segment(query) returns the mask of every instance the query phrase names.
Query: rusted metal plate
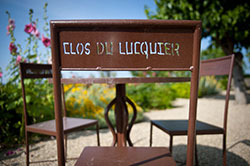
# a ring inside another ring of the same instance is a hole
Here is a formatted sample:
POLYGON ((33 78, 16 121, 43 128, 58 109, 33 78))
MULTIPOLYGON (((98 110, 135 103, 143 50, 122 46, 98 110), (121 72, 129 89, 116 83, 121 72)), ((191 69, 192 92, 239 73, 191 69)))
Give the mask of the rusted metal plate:
POLYGON ((84 166, 93 165, 98 166, 102 165, 109 166, 129 166, 127 165, 134 166, 144 165, 151 166, 172 166, 176 165, 176 163, 173 159, 168 149, 163 147, 155 147, 151 148, 147 147, 85 147, 83 151, 77 161, 75 165, 78 166, 84 166))
POLYGON ((217 75, 228 75, 230 73, 232 58, 232 56, 227 56, 223 57, 214 59, 206 60, 201 61, 200 74, 200 76, 217 75))
POLYGON ((58 51, 62 68, 77 70, 143 70, 188 70, 192 66, 192 62, 194 42, 194 34, 195 30, 200 23, 199 21, 178 21, 156 20, 90 20, 80 20, 78 21, 53 21, 51 22, 57 29, 59 43, 58 47, 58 51))
POLYGON ((52 78, 52 65, 48 64, 42 64, 26 63, 21 63, 19 64, 21 71, 20 69, 23 78, 52 78))

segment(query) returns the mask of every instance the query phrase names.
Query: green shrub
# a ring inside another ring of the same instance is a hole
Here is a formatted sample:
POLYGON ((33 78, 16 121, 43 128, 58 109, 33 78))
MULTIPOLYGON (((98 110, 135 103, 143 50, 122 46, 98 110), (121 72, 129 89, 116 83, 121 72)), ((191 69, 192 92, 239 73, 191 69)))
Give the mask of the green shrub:
POLYGON ((20 130, 22 123, 21 105, 20 96, 21 95, 20 88, 18 91, 17 85, 13 85, 9 83, 5 85, 1 84, 0 85, 0 112, 1 116, 0 123, 0 149, 12 144, 16 144, 20 143, 22 139, 20 141, 20 130))
MULTIPOLYGON (((24 131, 23 108, 23 102, 21 88, 21 84, 8 83, 4 85, 0 83, 0 112, 1 116, 0 123, 0 128, 1 132, 0 137, 1 147, 6 147, 18 144, 23 143, 24 137, 24 131)), ((46 120, 52 119, 54 116, 53 105, 53 101, 52 86, 47 81, 43 81, 25 80, 26 90, 26 96, 27 108, 29 116, 28 120, 30 124, 31 123, 40 122, 46 120)))
POLYGON ((228 77, 227 76, 224 76, 220 77, 216 77, 216 78, 218 82, 219 86, 220 89, 225 90, 227 89, 228 77))
POLYGON ((175 97, 178 98, 189 98, 190 96, 190 83, 174 83, 170 85, 172 86, 171 87, 175 93, 175 97))
POLYGON ((162 109, 169 108, 172 106, 171 103, 175 98, 174 92, 169 84, 165 84, 155 83, 157 84, 151 83, 147 83, 149 84, 131 84, 127 86, 127 92, 128 96, 134 100, 135 102, 136 103, 146 111, 150 109, 162 109))
MULTIPOLYGON (((202 97, 204 96, 217 94, 220 90, 220 88, 222 84, 226 87, 227 81, 226 79, 221 79, 220 81, 222 82, 218 82, 214 76, 208 76, 206 77, 201 77, 200 81, 199 82, 199 88, 198 97, 202 97)), ((190 83, 175 83, 170 87, 175 91, 176 97, 177 98, 189 98, 190 96, 190 83)))
POLYGON ((199 91, 198 96, 201 97, 209 95, 213 95, 218 93, 220 89, 219 87, 220 87, 218 82, 215 78, 214 76, 207 76, 205 77, 201 77, 199 84, 199 91))

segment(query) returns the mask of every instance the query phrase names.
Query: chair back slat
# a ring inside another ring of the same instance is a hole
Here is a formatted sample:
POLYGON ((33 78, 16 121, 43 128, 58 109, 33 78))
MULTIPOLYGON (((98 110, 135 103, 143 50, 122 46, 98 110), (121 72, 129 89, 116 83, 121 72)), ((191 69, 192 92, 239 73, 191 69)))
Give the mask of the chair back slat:
POLYGON ((225 56, 225 57, 208 60, 201 61, 200 70, 200 76, 220 75, 227 75, 228 77, 227 87, 226 92, 225 100, 224 115, 224 119, 223 126, 224 132, 226 135, 227 129, 228 112, 230 93, 231 85, 233 69, 234 62, 235 56, 233 55, 227 55, 229 56, 225 56))
POLYGON ((26 93, 25 88, 24 79, 35 79, 42 78, 52 78, 52 65, 48 64, 43 64, 25 63, 21 63, 19 64, 20 70, 21 81, 22 93, 24 109, 24 119, 26 127, 29 123, 28 124, 28 119, 27 104, 26 99, 26 93))
POLYGON ((201 61, 200 70, 200 76, 220 75, 229 75, 231 68, 232 59, 232 55, 228 56, 227 56, 220 58, 213 59, 209 60, 205 60, 201 61))
POLYGON ((20 63, 20 68, 21 76, 23 79, 28 78, 34 79, 37 78, 52 78, 52 65, 48 64, 41 64, 25 63, 20 63))

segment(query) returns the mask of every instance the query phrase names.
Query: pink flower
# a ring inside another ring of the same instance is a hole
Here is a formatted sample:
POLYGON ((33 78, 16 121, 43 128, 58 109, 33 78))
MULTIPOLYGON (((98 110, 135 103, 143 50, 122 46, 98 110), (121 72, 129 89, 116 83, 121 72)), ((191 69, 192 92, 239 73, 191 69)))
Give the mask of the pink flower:
POLYGON ((36 29, 34 29, 36 30, 31 33, 36 36, 38 39, 40 36, 40 32, 36 29))
POLYGON ((15 21, 13 19, 9 19, 9 25, 12 29, 13 31, 15 27, 15 21))
POLYGON ((7 35, 9 35, 11 31, 13 31, 15 28, 15 21, 13 19, 9 19, 7 29, 7 35))
POLYGON ((10 25, 15 25, 15 21, 12 19, 10 19, 8 20, 10 25))
POLYGON ((19 54, 16 59, 16 64, 19 64, 21 62, 22 58, 19 54))
POLYGON ((46 47, 50 46, 50 39, 46 37, 45 38, 42 34, 42 41, 45 46, 46 47))
POLYGON ((16 53, 17 49, 17 47, 11 42, 9 46, 9 49, 11 54, 16 53))
POLYGON ((9 24, 7 27, 7 35, 11 34, 10 33, 10 29, 11 31, 9 24))
POLYGON ((15 29, 15 25, 13 24, 9 24, 7 27, 7 35, 9 35, 11 31, 13 31, 15 29))
POLYGON ((4 75, 2 74, 4 73, 0 72, 0 78, 4 75))
POLYGON ((31 23, 26 25, 25 24, 25 28, 24 31, 29 34, 31 34, 37 37, 38 39, 40 37, 40 33, 36 27, 36 24, 35 23, 31 23))
POLYGON ((25 27, 24 31, 29 34, 31 34, 34 30, 35 27, 30 23, 30 24, 25 25, 25 27))
POLYGON ((10 150, 4 154, 6 155, 4 156, 10 156, 15 154, 15 152, 11 150, 10 150))

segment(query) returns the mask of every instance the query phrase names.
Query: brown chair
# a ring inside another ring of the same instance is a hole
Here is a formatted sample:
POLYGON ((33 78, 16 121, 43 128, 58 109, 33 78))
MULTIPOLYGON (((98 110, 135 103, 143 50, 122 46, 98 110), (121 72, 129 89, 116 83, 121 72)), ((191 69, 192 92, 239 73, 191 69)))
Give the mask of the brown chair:
MULTIPOLYGON (((201 27, 201 21, 191 21, 183 20, 177 21, 171 20, 50 20, 51 36, 51 47, 53 66, 54 101, 57 129, 58 161, 58 165, 65 166, 65 160, 61 116, 62 105, 60 100, 61 92, 60 85, 62 81, 61 74, 62 71, 159 71, 186 71, 191 73, 191 77, 175 77, 167 78, 166 82, 182 82, 191 81, 191 88, 189 115, 189 123, 187 147, 187 166, 193 166, 194 155, 195 126, 198 88, 200 51, 201 27), (155 43, 155 49, 150 50, 151 43, 155 43), (128 51, 128 47, 133 48, 133 52, 128 51)), ((156 166, 176 165, 168 149, 159 147, 126 147, 127 135, 127 131, 131 129, 126 127, 128 123, 128 117, 125 102, 125 84, 130 83, 157 82, 158 78, 124 78, 117 79, 108 77, 107 79, 96 79, 92 78, 88 79, 92 83, 106 83, 120 85, 116 89, 116 99, 111 101, 110 107, 116 100, 115 116, 117 129, 113 136, 117 142, 118 147, 85 147, 82 153, 78 159, 76 165, 93 165, 97 166, 126 165, 148 165, 156 166)))
MULTIPOLYGON (((228 76, 228 80, 226 94, 225 102, 224 115, 224 120, 223 127, 220 127, 197 120, 196 123, 196 134, 198 135, 213 134, 223 134, 223 165, 225 166, 226 164, 226 138, 227 126, 228 106, 229 100, 232 75, 233 66, 234 62, 234 55, 229 55, 231 56, 225 56, 225 57, 208 60, 205 60, 201 61, 200 68, 200 76, 222 75, 226 75, 228 76)), ((150 133, 150 146, 152 146, 152 132, 153 126, 155 126, 160 129, 166 133, 170 135, 170 144, 169 149, 172 154, 172 150, 173 136, 178 136, 187 135, 188 124, 188 120, 151 120, 150 133)), ((196 164, 198 164, 197 153, 197 149, 195 153, 196 155, 196 164)), ((197 148, 197 145, 195 144, 195 148, 197 148)))
MULTIPOLYGON (((51 120, 33 124, 30 124, 28 120, 29 118, 28 111, 28 106, 26 102, 26 95, 24 79, 35 79, 52 78, 52 66, 48 64, 40 64, 24 63, 20 63, 20 69, 21 81, 23 100, 24 111, 25 131, 26 154, 26 165, 29 165, 30 161, 29 160, 29 140, 28 142, 29 133, 36 133, 48 135, 52 136, 56 136, 56 124, 55 120, 51 120)), ((62 93, 63 106, 64 110, 63 121, 63 132, 65 140, 65 154, 67 154, 67 134, 74 131, 81 130, 87 127, 95 125, 96 127, 97 138, 97 142, 98 146, 100 145, 99 138, 99 130, 98 121, 96 120, 88 119, 72 118, 66 117, 66 111, 65 106, 64 93, 62 93)), ((41 110, 32 110, 35 111, 43 111, 41 110)), ((63 84, 62 86, 62 92, 63 90, 63 84)))

